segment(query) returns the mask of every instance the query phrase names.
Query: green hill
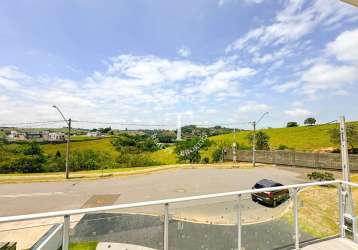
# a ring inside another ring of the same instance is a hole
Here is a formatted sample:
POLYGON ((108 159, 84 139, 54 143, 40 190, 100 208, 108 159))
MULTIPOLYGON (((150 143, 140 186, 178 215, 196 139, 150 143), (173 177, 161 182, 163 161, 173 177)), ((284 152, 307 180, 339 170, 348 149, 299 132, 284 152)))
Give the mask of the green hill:
MULTIPOLYGON (((309 151, 316 150, 324 148, 333 147, 338 147, 338 145, 334 145, 330 140, 329 134, 329 130, 333 128, 337 128, 340 126, 336 123, 337 124, 330 124, 311 126, 306 126, 287 128, 279 128, 263 129, 261 130, 270 136, 270 148, 275 149, 280 145, 285 145, 296 150, 301 151, 309 151)), ((252 131, 241 131, 236 134, 236 139, 239 144, 248 146, 249 144, 247 139, 247 135, 252 131)), ((233 143, 234 135, 232 132, 231 134, 220 135, 218 136, 210 137, 211 140, 216 141, 224 141, 229 143, 233 143)), ((358 126, 358 122, 352 122, 355 124, 358 126)))
MULTIPOLYGON (((280 145, 285 145, 298 151, 309 151, 332 147, 338 147, 338 145, 333 145, 330 141, 328 131, 333 128, 338 127, 338 124, 325 124, 327 125, 306 126, 287 128, 281 128, 263 129, 262 131, 266 133, 270 136, 270 148, 275 149, 280 145)), ((118 155, 116 150, 111 143, 112 138, 103 138, 103 139, 84 141, 71 142, 71 150, 82 150, 91 149, 105 151, 109 152, 114 158, 118 155)), ((174 146, 172 146, 155 152, 147 153, 152 159, 163 164, 172 164, 176 163, 176 154, 173 152, 174 146)), ((61 144, 47 144, 42 146, 45 153, 48 154, 54 154, 58 151, 65 154, 66 147, 66 143, 61 144)), ((234 139, 234 133, 227 134, 209 137, 210 140, 217 142, 223 141, 231 145, 234 139)), ((250 147, 246 136, 252 131, 241 131, 236 133, 236 140, 240 145, 250 147)), ((211 158, 211 152, 215 149, 215 145, 213 145, 207 150, 201 152, 202 156, 211 158)), ((353 123, 358 126, 358 121, 353 123)))

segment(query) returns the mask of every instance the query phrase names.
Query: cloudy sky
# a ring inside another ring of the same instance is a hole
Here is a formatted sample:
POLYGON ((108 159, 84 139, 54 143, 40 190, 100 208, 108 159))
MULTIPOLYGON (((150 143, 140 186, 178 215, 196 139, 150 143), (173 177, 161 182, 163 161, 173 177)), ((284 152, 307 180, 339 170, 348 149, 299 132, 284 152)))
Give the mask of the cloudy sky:
MULTIPOLYGON (((5 0, 0 3, 0 123, 58 120, 59 116, 51 106, 58 105, 65 114, 77 120, 99 121, 125 123, 175 124, 177 114, 182 114, 183 123, 243 123, 256 119, 265 111, 270 111, 261 126, 282 126, 289 120, 301 122, 308 116, 313 116, 322 123, 337 119, 343 113, 351 120, 358 120, 358 8, 333 0, 182 0, 178 1, 156 0, 100 1, 84 0, 62 1, 19 0, 15 1, 5 0)), ((78 124, 78 126, 91 126, 95 125, 78 124)))

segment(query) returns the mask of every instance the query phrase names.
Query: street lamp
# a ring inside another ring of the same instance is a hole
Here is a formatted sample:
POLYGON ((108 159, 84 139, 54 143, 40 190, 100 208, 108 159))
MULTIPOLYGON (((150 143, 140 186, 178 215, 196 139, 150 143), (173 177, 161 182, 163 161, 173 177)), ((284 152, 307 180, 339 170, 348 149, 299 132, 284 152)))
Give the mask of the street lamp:
POLYGON ((262 114, 260 118, 256 121, 251 122, 251 123, 253 126, 253 134, 252 147, 252 151, 253 155, 252 160, 253 167, 255 167, 256 163, 256 127, 261 120, 268 114, 270 113, 268 112, 266 112, 262 114))
POLYGON ((66 179, 69 179, 69 163, 70 145, 71 127, 71 118, 70 118, 67 120, 59 108, 55 105, 51 106, 56 109, 60 114, 67 125, 68 127, 67 145, 66 152, 66 161, 65 165, 66 165, 65 169, 66 173, 66 179))

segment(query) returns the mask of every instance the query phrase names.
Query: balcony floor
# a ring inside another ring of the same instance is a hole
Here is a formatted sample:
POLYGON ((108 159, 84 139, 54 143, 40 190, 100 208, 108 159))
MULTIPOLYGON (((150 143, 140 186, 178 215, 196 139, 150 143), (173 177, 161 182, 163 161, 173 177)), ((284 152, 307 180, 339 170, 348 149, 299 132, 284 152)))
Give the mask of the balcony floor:
POLYGON ((352 241, 348 239, 342 238, 335 238, 337 239, 333 239, 321 242, 304 247, 302 250, 348 250, 357 250, 358 248, 358 244, 357 244, 352 241))

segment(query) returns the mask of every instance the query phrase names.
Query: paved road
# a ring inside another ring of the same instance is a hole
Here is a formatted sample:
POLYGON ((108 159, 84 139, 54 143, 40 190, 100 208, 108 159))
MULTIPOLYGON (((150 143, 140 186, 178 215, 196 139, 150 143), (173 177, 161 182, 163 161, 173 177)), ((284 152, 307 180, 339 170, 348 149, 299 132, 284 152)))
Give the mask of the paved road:
POLYGON ((16 184, 0 184, 0 216, 6 216, 59 210, 80 208, 84 206, 95 206, 135 202, 187 196, 230 191, 246 189, 251 188, 254 183, 260 179, 267 178, 275 180, 285 184, 303 183, 304 181, 298 173, 273 167, 262 167, 253 169, 178 169, 142 175, 94 180, 51 182, 16 184))
MULTIPOLYGON (((96 196, 104 198, 111 196, 119 196, 114 202, 109 202, 115 204, 153 200, 179 197, 246 189, 250 189, 256 181, 263 178, 267 178, 275 180, 285 184, 302 183, 304 181, 297 173, 272 167, 263 167, 265 168, 247 169, 178 169, 144 175, 94 180, 76 181, 32 183, 18 184, 0 184, 0 215, 2 216, 70 209, 80 208, 87 204, 91 197, 96 196)), ((98 204, 92 204, 92 206, 103 205, 100 201, 98 204)))

